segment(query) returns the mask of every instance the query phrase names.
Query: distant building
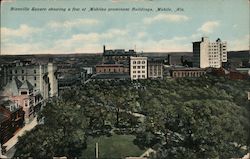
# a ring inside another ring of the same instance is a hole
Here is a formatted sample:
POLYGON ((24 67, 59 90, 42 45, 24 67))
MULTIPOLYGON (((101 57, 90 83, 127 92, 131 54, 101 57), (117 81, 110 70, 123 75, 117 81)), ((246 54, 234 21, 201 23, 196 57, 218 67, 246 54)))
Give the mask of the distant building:
POLYGON ((83 67, 81 68, 87 71, 86 73, 88 74, 86 75, 93 74, 93 68, 91 67, 83 67))
POLYGON ((130 76, 132 80, 141 79, 147 79, 147 57, 130 57, 130 76))
POLYGON ((250 90, 248 93, 248 100, 250 100, 250 90))
POLYGON ((129 75, 129 68, 124 66, 123 64, 99 64, 101 65, 96 65, 96 71, 97 75, 99 73, 128 73, 129 75))
POLYGON ((204 68, 208 67, 219 68, 221 67, 223 62, 227 62, 227 43, 225 42, 223 42, 219 39, 216 40, 216 42, 210 42, 208 38, 206 37, 202 37, 202 40, 197 42, 193 42, 193 66, 195 67, 204 68))
POLYGON ((160 60, 152 58, 150 59, 148 59, 148 78, 163 78, 163 60, 160 60))
POLYGON ((200 68, 191 68, 181 67, 179 68, 172 68, 170 71, 170 76, 174 78, 189 77, 199 77, 207 73, 206 72, 204 69, 200 68))
POLYGON ((47 65, 33 64, 29 61, 17 61, 9 65, 7 65, 3 67, 4 71, 4 83, 5 85, 10 82, 16 78, 20 81, 22 82, 28 80, 34 88, 34 90, 39 90, 44 99, 46 99, 49 97, 57 96, 58 94, 58 88, 56 70, 57 72, 57 67, 52 63, 48 63, 47 65))
POLYGON ((236 72, 237 71, 241 73, 248 74, 246 75, 250 76, 250 68, 236 68, 236 72))
POLYGON ((130 78, 129 74, 125 73, 127 74, 121 73, 100 73, 93 75, 90 79, 91 81, 102 80, 100 81, 104 81, 108 80, 106 81, 113 80, 126 80, 130 79, 130 78))
POLYGON ((133 50, 126 51, 123 49, 107 50, 106 49, 104 44, 103 49, 103 59, 102 63, 109 63, 111 62, 121 64, 129 64, 129 61, 131 56, 135 56, 136 54, 137 53, 133 50))
POLYGON ((21 107, 20 107, 15 103, 9 100, 5 100, 1 99, 0 102, 0 143, 3 144, 7 142, 10 138, 14 136, 15 132, 22 127, 23 127, 24 117, 24 113, 21 107))

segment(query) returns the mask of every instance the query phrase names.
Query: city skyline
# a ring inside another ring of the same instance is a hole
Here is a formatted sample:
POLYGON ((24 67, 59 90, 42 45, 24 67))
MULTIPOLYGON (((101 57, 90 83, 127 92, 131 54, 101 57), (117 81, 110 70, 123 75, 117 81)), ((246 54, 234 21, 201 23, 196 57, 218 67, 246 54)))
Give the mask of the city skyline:
POLYGON ((1 55, 26 54, 50 54, 83 53, 101 53, 103 44, 107 45, 107 49, 114 49, 118 48, 127 49, 136 49, 136 51, 153 52, 171 52, 192 51, 192 41, 199 41, 201 37, 206 36, 214 42, 218 37, 227 42, 229 51, 245 50, 249 50, 249 0, 232 1, 216 0, 209 2, 194 0, 187 2, 183 0, 173 1, 153 0, 155 1, 143 0, 137 0, 123 1, 125 0, 87 1, 84 2, 75 0, 69 1, 60 0, 36 1, 23 1, 7 1, 1 2, 1 55), (39 8, 54 8, 59 11, 31 11, 32 7, 39 8), (109 8, 131 9, 129 11, 108 11, 109 8), (73 11, 73 8, 80 8, 80 11, 73 11), (88 11, 93 7, 95 11, 88 11), (163 10, 157 11, 158 7, 163 10), (20 11, 15 11, 16 7, 20 11), (81 11, 84 7, 86 11, 81 11), (67 11, 69 7, 71 11, 67 11), (31 9, 28 11, 24 9, 31 9))

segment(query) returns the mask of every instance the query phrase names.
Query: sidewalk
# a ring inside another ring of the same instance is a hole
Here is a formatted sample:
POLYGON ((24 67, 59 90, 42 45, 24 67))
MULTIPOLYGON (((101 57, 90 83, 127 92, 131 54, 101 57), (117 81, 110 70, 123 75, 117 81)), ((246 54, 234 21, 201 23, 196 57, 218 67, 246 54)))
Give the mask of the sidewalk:
POLYGON ((18 133, 14 135, 16 136, 14 136, 4 144, 2 145, 5 146, 6 146, 6 151, 8 151, 17 143, 18 139, 18 137, 23 135, 25 131, 29 131, 34 128, 37 124, 37 117, 35 117, 30 123, 25 125, 21 130, 17 132, 18 133))

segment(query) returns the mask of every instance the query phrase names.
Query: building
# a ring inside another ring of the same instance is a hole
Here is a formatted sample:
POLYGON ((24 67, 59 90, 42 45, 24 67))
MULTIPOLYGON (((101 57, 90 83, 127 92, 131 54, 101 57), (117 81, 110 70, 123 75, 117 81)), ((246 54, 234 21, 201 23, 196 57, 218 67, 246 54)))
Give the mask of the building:
POLYGON ((90 79, 91 81, 95 81, 99 80, 102 81, 117 80, 126 80, 130 79, 130 78, 129 74, 119 73, 112 73, 114 74, 110 73, 100 73, 93 75, 90 79))
POLYGON ((25 121, 26 123, 30 121, 36 114, 40 109, 41 108, 44 101, 44 100, 39 90, 35 90, 31 83, 27 80, 21 82, 18 78, 15 78, 5 86, 3 91, 0 94, 1 97, 9 100, 15 103, 17 106, 22 108, 25 113, 25 121))
POLYGON ((147 79, 147 57, 130 57, 130 77, 132 80, 141 79, 147 79))
POLYGON ((136 54, 137 53, 133 50, 126 51, 123 49, 107 50, 106 49, 104 44, 103 49, 103 58, 102 63, 109 63, 111 62, 121 64, 129 64, 129 61, 131 56, 135 56, 136 54))
POLYGON ((15 103, 9 100, 5 100, 1 99, 0 102, 0 143, 3 144, 7 142, 11 137, 13 137, 17 130, 23 127, 24 119, 24 113, 21 107, 20 107, 15 103))
POLYGON ((250 92, 248 92, 248 100, 250 100, 250 92))
POLYGON ((96 65, 96 71, 97 75, 99 73, 125 73, 129 74, 129 68, 124 66, 123 64, 99 64, 101 65, 96 65))
POLYGON ((199 77, 205 74, 206 74, 206 73, 205 69, 199 68, 191 68, 181 67, 179 68, 172 68, 170 71, 170 76, 174 78, 189 77, 199 77))
POLYGON ((15 61, 14 63, 7 65, 3 67, 4 71, 4 85, 5 85, 10 82, 14 79, 16 78, 20 81, 23 82, 27 80, 34 88, 34 90, 39 90, 43 98, 46 99, 49 97, 57 96, 58 94, 57 73, 56 74, 57 67, 52 63, 44 64, 44 65, 33 63, 30 62, 32 61, 15 61))
POLYGON ((236 68, 236 72, 237 71, 241 73, 246 74, 249 76, 250 76, 250 68, 236 68))
POLYGON ((148 78, 163 78, 163 60, 156 59, 152 58, 154 59, 150 58, 152 59, 148 59, 148 78))
POLYGON ((208 38, 206 37, 202 37, 202 40, 197 42, 193 42, 193 67, 205 68, 208 67, 219 68, 221 67, 223 62, 227 62, 227 43, 225 42, 223 42, 219 39, 216 40, 216 42, 210 42, 208 38))

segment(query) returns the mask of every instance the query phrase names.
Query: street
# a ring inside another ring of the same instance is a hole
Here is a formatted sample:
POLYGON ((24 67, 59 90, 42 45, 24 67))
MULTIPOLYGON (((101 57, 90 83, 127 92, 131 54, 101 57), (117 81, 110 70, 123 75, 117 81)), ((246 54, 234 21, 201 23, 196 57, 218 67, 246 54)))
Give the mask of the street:
POLYGON ((37 124, 37 117, 35 117, 31 122, 27 124, 19 131, 14 135, 16 136, 14 136, 4 144, 2 145, 7 147, 6 148, 7 153, 5 154, 8 158, 12 158, 15 152, 15 148, 14 147, 18 140, 18 137, 23 135, 26 132, 24 131, 29 131, 34 128, 37 124))

